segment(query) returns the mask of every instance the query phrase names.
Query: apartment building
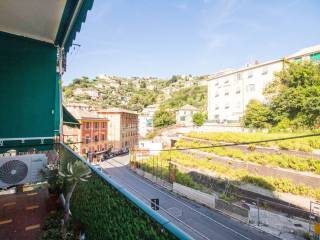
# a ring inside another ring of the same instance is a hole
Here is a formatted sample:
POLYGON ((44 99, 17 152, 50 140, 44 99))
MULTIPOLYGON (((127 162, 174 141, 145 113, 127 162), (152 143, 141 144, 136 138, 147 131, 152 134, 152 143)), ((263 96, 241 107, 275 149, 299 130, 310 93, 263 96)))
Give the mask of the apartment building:
POLYGON ((112 151, 127 150, 132 148, 138 144, 138 116, 137 112, 124 109, 116 108, 111 108, 109 109, 96 111, 99 117, 107 118, 109 122, 108 123, 108 139, 109 143, 112 148, 112 151))
POLYGON ((281 71, 285 64, 285 59, 289 61, 303 61, 305 60, 320 61, 320 45, 302 49, 295 53, 287 56, 281 59, 265 62, 263 63, 255 62, 255 64, 249 65, 239 69, 231 71, 229 70, 221 74, 215 75, 208 81, 208 121, 215 122, 239 122, 240 118, 243 116, 246 106, 250 100, 255 99, 263 102, 265 99, 263 91, 267 85, 274 79, 275 73, 281 71))
POLYGON ((83 156, 87 156, 91 152, 96 159, 100 159, 103 153, 109 149, 108 132, 108 120, 104 117, 99 117, 97 113, 83 110, 68 108, 69 112, 81 123, 80 128, 72 128, 68 126, 64 125, 63 129, 64 141, 68 143, 76 143, 71 145, 74 149, 76 151, 83 156))
POLYGON ((145 137, 148 133, 153 131, 153 117, 155 113, 159 108, 159 104, 155 104, 153 105, 152 105, 145 107, 139 115, 138 118, 139 123, 138 127, 139 137, 145 137))

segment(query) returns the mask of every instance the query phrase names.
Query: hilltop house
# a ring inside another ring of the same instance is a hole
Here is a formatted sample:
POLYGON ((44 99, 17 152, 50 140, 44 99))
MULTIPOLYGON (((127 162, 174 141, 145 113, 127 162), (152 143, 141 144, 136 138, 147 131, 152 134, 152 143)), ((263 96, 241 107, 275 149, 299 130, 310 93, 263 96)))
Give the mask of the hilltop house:
POLYGON ((192 106, 187 104, 180 108, 181 109, 176 110, 176 123, 180 125, 188 126, 192 126, 193 124, 193 122, 192 117, 194 113, 198 112, 200 111, 196 108, 192 106))

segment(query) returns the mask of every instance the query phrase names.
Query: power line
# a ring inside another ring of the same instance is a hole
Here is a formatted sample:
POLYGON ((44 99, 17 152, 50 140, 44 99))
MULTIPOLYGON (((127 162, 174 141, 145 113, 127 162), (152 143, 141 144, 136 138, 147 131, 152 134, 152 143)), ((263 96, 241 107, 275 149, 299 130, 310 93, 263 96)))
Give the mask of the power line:
POLYGON ((248 142, 230 143, 220 144, 216 145, 212 145, 197 147, 179 148, 162 149, 162 150, 149 149, 145 151, 157 151, 161 152, 166 151, 185 150, 200 149, 212 148, 219 147, 225 147, 232 146, 247 145, 261 143, 269 142, 280 141, 295 139, 303 138, 320 136, 320 133, 315 133, 317 134, 312 134, 297 136, 287 137, 283 138, 271 139, 255 141, 248 142))

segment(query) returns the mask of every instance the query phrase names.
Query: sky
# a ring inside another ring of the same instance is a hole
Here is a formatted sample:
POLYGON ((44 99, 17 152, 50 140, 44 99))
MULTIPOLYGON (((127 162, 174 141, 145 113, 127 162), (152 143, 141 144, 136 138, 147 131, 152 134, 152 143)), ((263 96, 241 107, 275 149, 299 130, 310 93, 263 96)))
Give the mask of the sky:
POLYGON ((83 76, 93 78, 101 74, 129 77, 134 76, 150 76, 168 78, 175 74, 184 74, 201 75, 210 74, 224 69, 241 67, 256 60, 263 61, 277 59, 295 52, 304 47, 320 44, 320 0, 270 0, 266 1, 258 0, 95 0, 92 10, 88 12, 87 18, 74 43, 82 45, 78 47, 74 46, 69 52, 67 58, 67 70, 63 77, 64 84, 68 84, 75 78, 83 76))

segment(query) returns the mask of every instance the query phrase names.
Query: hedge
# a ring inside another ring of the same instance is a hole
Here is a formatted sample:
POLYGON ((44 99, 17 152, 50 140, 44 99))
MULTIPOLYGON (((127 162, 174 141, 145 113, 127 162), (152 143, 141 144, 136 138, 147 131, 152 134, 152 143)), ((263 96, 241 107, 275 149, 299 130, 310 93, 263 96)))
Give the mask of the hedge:
POLYGON ((72 219, 80 224, 84 229, 86 235, 86 239, 91 240, 124 239, 143 239, 147 240, 152 239, 158 240, 171 239, 177 239, 172 235, 158 223, 153 220, 149 216, 136 206, 125 198, 111 186, 106 183, 96 175, 93 175, 88 182, 82 182, 77 186, 72 198, 71 207, 72 219))

